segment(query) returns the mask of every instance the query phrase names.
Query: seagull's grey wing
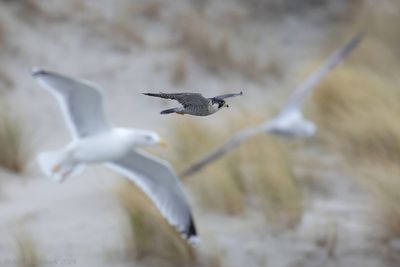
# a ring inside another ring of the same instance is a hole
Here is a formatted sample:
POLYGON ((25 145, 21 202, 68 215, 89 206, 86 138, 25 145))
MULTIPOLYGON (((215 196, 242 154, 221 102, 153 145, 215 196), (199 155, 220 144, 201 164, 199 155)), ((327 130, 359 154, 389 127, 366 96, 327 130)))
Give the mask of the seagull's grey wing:
POLYGON ((105 118, 103 107, 101 94, 95 86, 86 81, 73 79, 56 73, 38 69, 32 70, 32 75, 39 83, 41 85, 55 95, 61 107, 67 123, 72 133, 75 138, 83 137, 105 131, 109 131, 110 127, 105 118))
POLYGON ((208 105, 208 99, 207 99, 200 94, 198 93, 169 93, 171 94, 159 92, 161 93, 144 93, 144 95, 152 96, 157 97, 175 100, 182 104, 184 107, 196 105, 197 106, 201 106, 208 105))
POLYGON ((142 189, 155 204, 162 214, 168 221, 172 225, 191 242, 197 240, 197 235, 193 219, 189 205, 181 184, 169 163, 141 151, 132 151, 126 156, 111 163, 107 164, 112 169, 126 176, 142 189))
POLYGON ((226 98, 234 97, 243 95, 243 92, 239 92, 241 93, 233 93, 227 94, 216 96, 214 98, 222 100, 226 98))
POLYGON ((342 61, 347 57, 350 53, 361 41, 364 35, 364 32, 359 32, 344 46, 338 50, 333 53, 325 62, 321 67, 314 72, 295 89, 293 94, 291 95, 287 104, 283 108, 281 113, 285 113, 290 111, 294 109, 300 109, 302 103, 307 96, 316 85, 324 78, 342 61))
POLYGON ((233 135, 230 140, 200 160, 193 164, 181 173, 181 177, 186 177, 191 175, 200 170, 209 164, 218 159, 222 156, 228 153, 235 148, 248 139, 264 131, 264 129, 261 125, 257 127, 253 127, 245 129, 233 135))

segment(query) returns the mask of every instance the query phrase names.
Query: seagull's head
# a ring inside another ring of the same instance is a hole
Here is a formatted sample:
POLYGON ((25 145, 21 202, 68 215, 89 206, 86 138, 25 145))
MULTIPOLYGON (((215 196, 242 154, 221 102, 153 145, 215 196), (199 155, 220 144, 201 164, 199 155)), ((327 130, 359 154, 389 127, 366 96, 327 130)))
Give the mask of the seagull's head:
POLYGON ((162 147, 166 147, 166 143, 157 133, 150 131, 135 131, 132 140, 134 140, 134 144, 132 144, 136 147, 142 147, 155 146, 157 145, 162 147))

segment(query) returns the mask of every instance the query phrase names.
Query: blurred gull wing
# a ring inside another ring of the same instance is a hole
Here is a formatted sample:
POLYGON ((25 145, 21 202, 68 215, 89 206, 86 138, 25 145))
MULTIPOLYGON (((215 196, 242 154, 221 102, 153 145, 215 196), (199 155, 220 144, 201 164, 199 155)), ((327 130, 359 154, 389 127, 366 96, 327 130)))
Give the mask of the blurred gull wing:
MULTIPOLYGON (((278 117, 294 111, 299 112, 300 105, 311 90, 336 66, 358 45, 364 36, 364 32, 361 32, 356 35, 343 47, 331 55, 320 68, 299 85, 295 90, 288 102, 278 116, 278 117)), ((206 166, 232 150, 248 139, 258 134, 271 131, 271 121, 268 121, 261 125, 245 129, 233 135, 231 139, 223 145, 216 149, 211 153, 189 167, 181 173, 181 177, 187 177, 200 170, 206 166)))
POLYGON ((197 241, 197 235, 193 219, 189 205, 181 184, 169 163, 141 151, 132 151, 127 156, 107 164, 107 166, 121 174, 128 177, 132 181, 142 190, 147 194, 170 224, 174 226, 189 242, 194 243, 197 241))
POLYGON ((226 98, 234 97, 243 95, 243 92, 239 92, 241 93, 233 93, 221 95, 213 97, 213 98, 222 100, 226 98))
POLYGON ((358 46, 364 36, 364 32, 359 32, 344 46, 338 50, 333 53, 324 63, 295 89, 293 94, 290 97, 287 103, 283 108, 280 114, 286 113, 294 110, 295 109, 300 109, 302 104, 304 100, 316 86, 324 78, 341 62, 347 57, 354 48, 358 46))
POLYGON ((196 105, 201 106, 208 105, 208 99, 207 99, 200 94, 198 93, 173 93, 169 94, 160 92, 161 93, 144 93, 144 95, 163 98, 168 99, 175 100, 182 104, 184 107, 196 105))
POLYGON ((233 135, 230 140, 203 158, 192 165, 181 173, 181 177, 185 177, 189 176, 198 171, 210 163, 218 159, 232 150, 238 146, 243 142, 252 137, 263 132, 265 128, 261 127, 250 127, 252 128, 247 128, 233 135))
POLYGON ((110 127, 105 117, 102 100, 102 96, 96 86, 86 81, 73 79, 56 73, 39 69, 32 69, 32 76, 37 80, 40 85, 51 92, 55 96, 61 107, 63 115, 74 138, 84 137, 87 136, 110 130, 110 127))

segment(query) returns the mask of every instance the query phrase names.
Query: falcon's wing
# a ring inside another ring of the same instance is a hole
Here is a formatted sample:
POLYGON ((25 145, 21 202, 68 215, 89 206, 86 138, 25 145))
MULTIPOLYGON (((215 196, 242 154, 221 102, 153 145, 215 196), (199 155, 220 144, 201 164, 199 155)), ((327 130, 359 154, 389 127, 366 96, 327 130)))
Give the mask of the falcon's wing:
POLYGON ((168 99, 175 100, 182 104, 184 107, 189 106, 193 106, 193 105, 197 106, 201 106, 208 105, 208 99, 207 99, 200 94, 198 93, 173 93, 169 94, 160 92, 161 93, 144 93, 144 95, 163 98, 168 99))
POLYGON ((226 98, 234 97, 243 95, 243 92, 239 92, 241 93, 234 93, 226 94, 213 97, 216 99, 222 100, 226 98))

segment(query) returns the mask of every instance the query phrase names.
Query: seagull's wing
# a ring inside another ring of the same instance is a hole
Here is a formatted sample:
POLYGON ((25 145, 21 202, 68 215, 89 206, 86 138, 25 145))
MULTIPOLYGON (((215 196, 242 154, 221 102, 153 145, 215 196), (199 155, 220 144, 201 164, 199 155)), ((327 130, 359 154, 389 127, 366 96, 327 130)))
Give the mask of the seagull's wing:
POLYGON ((175 100, 182 104, 184 107, 196 105, 194 106, 201 106, 208 105, 208 99, 202 96, 201 94, 197 93, 170 93, 170 94, 160 92, 162 93, 144 93, 144 95, 163 98, 168 99, 175 100))
MULTIPOLYGON (((322 66, 295 89, 295 91, 290 98, 287 104, 280 113, 282 114, 296 110, 297 111, 303 100, 314 87, 337 65, 359 44, 365 34, 362 31, 355 36, 343 47, 330 56, 322 66)), ((271 126, 271 122, 266 123, 252 128, 248 128, 237 133, 227 142, 202 159, 192 165, 182 172, 181 176, 185 177, 189 176, 198 171, 210 163, 216 160, 220 157, 229 152, 246 140, 260 133, 270 131, 271 126)))
POLYGON ((162 214, 168 221, 172 225, 190 242, 194 242, 197 238, 196 230, 189 205, 181 184, 169 163, 141 151, 132 151, 126 156, 111 163, 107 164, 112 169, 126 176, 142 189, 155 204, 162 214))
POLYGON ((294 109, 300 109, 302 104, 304 100, 322 79, 326 77, 335 67, 347 57, 350 53, 361 41, 364 35, 364 32, 359 32, 344 46, 338 50, 333 53, 325 62, 322 66, 314 72, 295 89, 293 94, 290 97, 287 103, 282 110, 281 114, 292 111, 294 109))
POLYGON ((226 98, 234 97, 243 95, 243 92, 239 92, 241 93, 234 93, 226 94, 213 97, 216 99, 222 100, 226 98))
POLYGON ((102 96, 98 89, 93 85, 86 81, 73 79, 53 72, 37 69, 32 70, 32 75, 38 82, 41 85, 55 95, 62 109, 65 118, 70 130, 75 138, 83 137, 105 131, 109 131, 110 127, 105 118, 102 102, 102 96))
POLYGON ((248 139, 264 131, 264 127, 252 127, 243 130, 233 135, 230 140, 200 160, 193 164, 181 173, 181 177, 187 177, 200 170, 209 164, 218 159, 222 156, 228 153, 235 148, 248 139))

